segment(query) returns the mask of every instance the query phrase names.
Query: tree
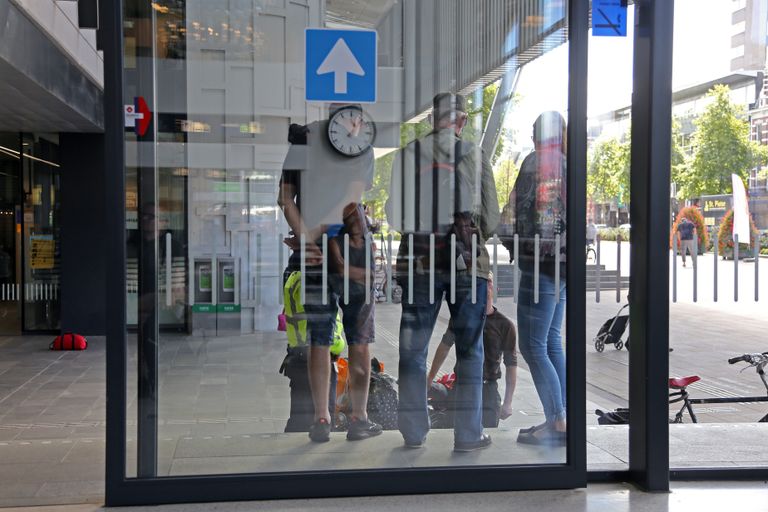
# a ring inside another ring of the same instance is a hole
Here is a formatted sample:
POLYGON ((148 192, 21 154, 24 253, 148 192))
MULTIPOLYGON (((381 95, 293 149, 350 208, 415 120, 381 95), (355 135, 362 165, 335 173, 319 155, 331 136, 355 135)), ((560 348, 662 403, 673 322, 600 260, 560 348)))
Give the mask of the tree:
POLYGON ((693 136, 693 155, 688 165, 678 169, 675 177, 680 185, 680 196, 689 198, 712 194, 732 193, 731 174, 735 174, 746 180, 751 169, 765 160, 765 150, 756 143, 749 140, 750 127, 742 106, 733 103, 730 99, 728 86, 717 85, 706 94, 712 100, 699 118, 695 121, 696 131, 693 136))
POLYGON ((364 198, 365 203, 370 207, 371 215, 374 220, 381 221, 386 218, 385 209, 385 203, 389 193, 389 188, 391 173, 391 169, 395 153, 393 152, 376 159, 375 163, 373 185, 371 189, 365 193, 364 198))
MULTIPOLYGON (((467 107, 469 118, 467 125, 462 134, 463 139, 472 141, 479 145, 484 130, 491 112, 494 100, 499 90, 500 82, 495 82, 488 85, 483 89, 482 100, 482 105, 478 105, 477 98, 474 94, 467 97, 467 107)), ((503 153, 506 136, 506 130, 502 129, 499 139, 493 154, 489 156, 491 164, 495 166, 503 153)), ((511 101, 514 102, 518 99, 514 96, 511 101)))
POLYGON ((512 159, 506 159, 498 163, 494 170, 494 178, 497 192, 498 204, 502 207, 508 203, 510 193, 513 188, 519 172, 519 168, 512 159))
POLYGON ((613 137, 598 141, 593 147, 591 152, 588 166, 587 189, 589 197, 595 202, 604 203, 609 202, 615 199, 620 204, 624 204, 629 200, 630 182, 629 176, 630 160, 630 147, 629 138, 622 141, 617 138, 613 137))

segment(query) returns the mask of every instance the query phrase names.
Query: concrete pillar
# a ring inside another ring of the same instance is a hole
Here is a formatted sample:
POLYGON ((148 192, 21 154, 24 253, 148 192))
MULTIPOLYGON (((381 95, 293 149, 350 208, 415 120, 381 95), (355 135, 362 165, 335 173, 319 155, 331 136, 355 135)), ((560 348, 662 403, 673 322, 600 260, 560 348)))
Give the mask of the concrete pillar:
MULTIPOLYGON (((78 133, 66 133, 60 135, 61 173, 61 211, 60 215, 61 229, 61 328, 63 332, 71 331, 86 335, 104 335, 106 326, 105 317, 106 307, 104 299, 106 291, 105 277, 105 227, 106 205, 103 191, 104 175, 104 136, 100 134, 78 133)), ((121 204, 112 207, 122 208, 121 204)))

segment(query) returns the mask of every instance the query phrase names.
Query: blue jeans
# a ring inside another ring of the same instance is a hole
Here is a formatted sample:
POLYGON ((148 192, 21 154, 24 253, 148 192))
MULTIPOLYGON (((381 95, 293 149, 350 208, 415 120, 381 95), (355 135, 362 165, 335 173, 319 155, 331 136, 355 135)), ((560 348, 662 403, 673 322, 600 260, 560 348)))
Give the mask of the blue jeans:
POLYGON ((482 337, 487 297, 487 280, 476 278, 476 302, 472 304, 471 276, 462 274, 456 276, 456 303, 450 303, 450 276, 445 273, 435 273, 434 304, 429 303, 429 275, 414 275, 413 304, 408 304, 408 290, 405 282, 403 296, 399 346, 399 402, 398 417, 399 429, 407 443, 419 443, 425 438, 430 428, 427 406, 426 362, 430 338, 445 294, 453 322, 457 362, 456 367, 454 434, 455 442, 466 443, 479 441, 482 434, 482 379, 484 354, 482 337))
POLYGON ((561 331, 566 305, 566 294, 565 279, 561 277, 558 292, 560 299, 559 304, 556 300, 554 277, 542 272, 539 279, 539 292, 538 303, 534 303, 534 290, 533 273, 523 269, 520 282, 517 310, 517 318, 519 337, 518 346, 530 369, 536 390, 542 404, 547 421, 565 420, 566 404, 566 371, 564 347, 562 342, 561 331))

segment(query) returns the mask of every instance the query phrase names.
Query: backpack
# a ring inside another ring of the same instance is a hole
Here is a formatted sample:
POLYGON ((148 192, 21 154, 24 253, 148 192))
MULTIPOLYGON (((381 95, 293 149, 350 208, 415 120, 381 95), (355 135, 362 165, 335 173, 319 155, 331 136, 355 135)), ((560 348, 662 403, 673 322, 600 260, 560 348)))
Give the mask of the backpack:
POLYGON ((558 150, 540 150, 531 154, 524 160, 514 187, 509 196, 507 204, 503 207, 501 224, 497 230, 502 244, 510 253, 512 259, 514 252, 514 234, 519 236, 519 254, 531 257, 535 252, 535 234, 540 236, 539 251, 540 260, 554 260, 556 253, 560 252, 560 262, 565 262, 566 228, 566 185, 565 156, 558 150), (556 244, 556 235, 560 235, 560 246, 556 244))
MULTIPOLYGON (((307 317, 305 313, 304 306, 301 302, 301 271, 293 271, 289 275, 285 283, 283 292, 284 296, 284 306, 283 317, 289 348, 297 348, 308 344, 309 332, 307 317)), ((336 322, 333 341, 330 348, 331 354, 337 356, 341 354, 346 346, 346 342, 343 335, 344 330, 340 311, 337 311, 336 322)), ((278 330, 282 318, 278 318, 278 330)))
POLYGON ((383 372, 382 368, 378 360, 375 357, 372 361, 372 368, 367 409, 369 420, 380 424, 384 430, 394 430, 398 428, 398 393, 396 388, 397 384, 393 377, 383 372))
POLYGON ((598 415, 598 424, 603 425, 609 425, 628 424, 630 417, 629 408, 618 408, 612 412, 605 412, 601 410, 595 410, 595 414, 598 415))
POLYGON ((449 163, 433 160, 431 165, 422 165, 421 141, 417 138, 413 143, 413 173, 406 173, 404 168, 402 172, 392 178, 394 186, 400 185, 399 196, 400 205, 388 204, 390 226, 403 234, 396 264, 397 275, 407 275, 407 235, 413 235, 413 254, 423 256, 416 261, 417 272, 426 271, 429 264, 425 256, 430 254, 430 234, 435 235, 435 269, 447 269, 450 265, 450 235, 456 235, 456 254, 464 263, 462 270, 471 268, 473 259, 480 254, 483 242, 472 211, 462 211, 463 199, 474 197, 472 190, 473 185, 458 172, 458 167, 466 153, 463 142, 458 139, 454 145, 454 161, 449 163), (440 191, 453 193, 453 204, 441 199, 440 191), (408 186, 413 188, 413 204, 406 204, 408 186), (477 235, 476 252, 472 255, 471 240, 473 233, 477 235))
POLYGON ((49 350, 85 350, 87 347, 87 341, 85 337, 81 335, 73 333, 66 333, 56 337, 49 346, 49 350))

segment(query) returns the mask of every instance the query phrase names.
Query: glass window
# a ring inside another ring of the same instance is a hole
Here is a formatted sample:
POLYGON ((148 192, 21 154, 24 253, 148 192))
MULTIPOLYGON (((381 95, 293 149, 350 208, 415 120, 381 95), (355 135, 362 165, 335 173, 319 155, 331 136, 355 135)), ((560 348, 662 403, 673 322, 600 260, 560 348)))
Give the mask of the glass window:
POLYGON ((129 443, 129 475, 164 476, 346 469, 566 463, 567 425, 565 337, 567 200, 566 130, 568 119, 568 14, 566 1, 355 2, 328 0, 324 2, 173 0, 147 2, 126 1, 126 102, 144 116, 126 131, 129 320, 140 333, 130 363, 129 419, 139 424, 129 443), (138 283, 154 273, 157 285, 138 283), (160 335, 153 333, 154 313, 160 335))
POLYGON ((676 3, 673 81, 674 99, 680 89, 691 93, 698 84, 697 96, 706 99, 690 112, 690 122, 685 127, 691 144, 675 158, 677 147, 673 144, 672 178, 676 185, 670 224, 670 407, 670 466, 674 468, 766 466, 768 451, 758 440, 764 433, 764 422, 768 420, 768 386, 761 371, 768 363, 764 333, 767 326, 765 312, 766 278, 760 253, 768 253, 765 231, 768 227, 768 195, 759 182, 766 147, 761 135, 766 108, 762 99, 765 95, 762 73, 765 68, 765 28, 768 18, 765 2, 715 0, 703 11, 699 2, 687 1, 676 3), (703 52, 709 55, 705 66, 693 66, 690 58, 703 52), (746 31, 746 45, 729 35, 746 31), (736 59, 728 50, 738 47, 740 53, 736 59), (690 448, 708 446, 707 450, 690 448))

